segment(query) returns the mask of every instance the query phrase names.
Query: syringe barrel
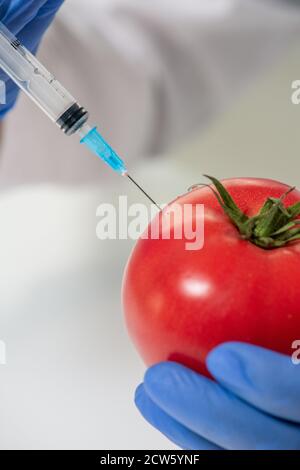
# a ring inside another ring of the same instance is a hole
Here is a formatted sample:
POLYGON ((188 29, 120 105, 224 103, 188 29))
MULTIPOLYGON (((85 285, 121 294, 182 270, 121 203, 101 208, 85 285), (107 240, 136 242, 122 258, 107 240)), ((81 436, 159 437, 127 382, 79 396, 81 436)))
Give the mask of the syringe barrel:
POLYGON ((52 121, 56 122, 62 129, 65 133, 70 135, 78 130, 88 118, 88 114, 86 110, 79 105, 74 98, 55 78, 37 59, 34 55, 30 53, 10 31, 0 22, 0 66, 13 81, 44 111, 52 121))

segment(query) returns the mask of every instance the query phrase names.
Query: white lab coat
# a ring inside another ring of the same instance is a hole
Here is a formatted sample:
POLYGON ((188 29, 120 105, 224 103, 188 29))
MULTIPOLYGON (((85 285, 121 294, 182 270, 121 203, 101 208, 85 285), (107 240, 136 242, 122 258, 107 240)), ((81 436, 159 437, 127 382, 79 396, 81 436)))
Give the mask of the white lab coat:
MULTIPOLYGON (((300 35, 300 8, 292 2, 268 0, 159 0, 73 0, 65 4, 38 54, 48 67, 91 113, 91 121, 97 124, 104 135, 122 156, 128 161, 157 154, 170 149, 202 129, 219 113, 228 107, 245 87, 275 61, 282 58, 300 35)), ((7 122, 6 143, 2 157, 0 180, 2 186, 23 182, 86 182, 103 178, 98 161, 79 146, 76 137, 66 138, 23 96, 7 122)), ((107 171, 105 179, 114 177, 107 171)))

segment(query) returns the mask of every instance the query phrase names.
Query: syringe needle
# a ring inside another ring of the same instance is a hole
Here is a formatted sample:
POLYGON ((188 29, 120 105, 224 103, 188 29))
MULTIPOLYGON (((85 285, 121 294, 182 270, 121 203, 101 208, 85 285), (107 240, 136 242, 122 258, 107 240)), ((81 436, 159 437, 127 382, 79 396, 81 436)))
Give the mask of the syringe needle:
POLYGON ((157 203, 150 197, 148 193, 146 193, 144 189, 127 173, 126 175, 133 184, 149 199, 161 212, 161 209, 157 203))
POLYGON ((126 166, 124 162, 110 146, 103 138, 99 133, 95 127, 91 128, 85 123, 80 131, 81 141, 84 144, 115 171, 119 174, 123 176, 127 176, 132 183, 161 211, 161 209, 159 206, 132 177, 128 174, 126 166))

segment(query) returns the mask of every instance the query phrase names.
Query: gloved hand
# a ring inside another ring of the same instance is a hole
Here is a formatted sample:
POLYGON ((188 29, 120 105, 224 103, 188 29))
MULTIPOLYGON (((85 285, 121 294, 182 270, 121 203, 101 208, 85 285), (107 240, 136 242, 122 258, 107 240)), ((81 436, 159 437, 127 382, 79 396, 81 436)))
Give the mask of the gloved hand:
MULTIPOLYGON (((64 0, 0 0, 0 20, 32 53, 36 53, 39 44, 43 35, 52 21, 57 11, 62 4, 64 0)), ((12 109, 17 99, 19 89, 0 68, 0 80, 4 81, 6 85, 6 105, 0 104, 0 120, 6 115, 8 111, 12 109)))
POLYGON ((258 347, 241 343, 224 343, 210 353, 207 360, 207 366, 216 382, 202 376, 176 363, 166 362, 154 366, 146 372, 144 383, 139 386, 136 392, 136 404, 142 414, 150 423, 181 448, 192 450, 225 449, 243 450, 268 449, 300 449, 300 366, 294 365, 289 357, 258 347))

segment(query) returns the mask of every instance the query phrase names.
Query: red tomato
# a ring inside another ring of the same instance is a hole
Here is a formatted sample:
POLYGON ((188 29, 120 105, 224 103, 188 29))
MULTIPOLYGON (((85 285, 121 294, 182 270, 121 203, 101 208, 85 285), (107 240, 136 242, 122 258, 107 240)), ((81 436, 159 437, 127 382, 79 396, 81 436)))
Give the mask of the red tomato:
MULTIPOLYGON (((129 260, 125 274, 123 288, 123 302, 127 326, 131 337, 143 359, 148 366, 161 361, 174 360, 207 375, 205 360, 208 352, 218 344, 228 341, 241 341, 255 344, 290 355, 292 342, 300 337, 300 241, 279 248, 268 250, 261 248, 242 238, 238 230, 225 213, 210 188, 202 186, 175 200, 177 204, 204 204, 205 241, 202 249, 194 251, 185 250, 187 240, 139 239, 129 260)), ((222 181, 225 187, 231 195, 239 208, 249 216, 257 214, 269 196, 279 198, 289 189, 287 185, 267 179, 241 178, 222 181)), ((284 206, 288 206, 300 200, 300 191, 294 190, 284 199, 284 206)), ((163 216, 164 212, 157 216, 157 224, 163 216)))

